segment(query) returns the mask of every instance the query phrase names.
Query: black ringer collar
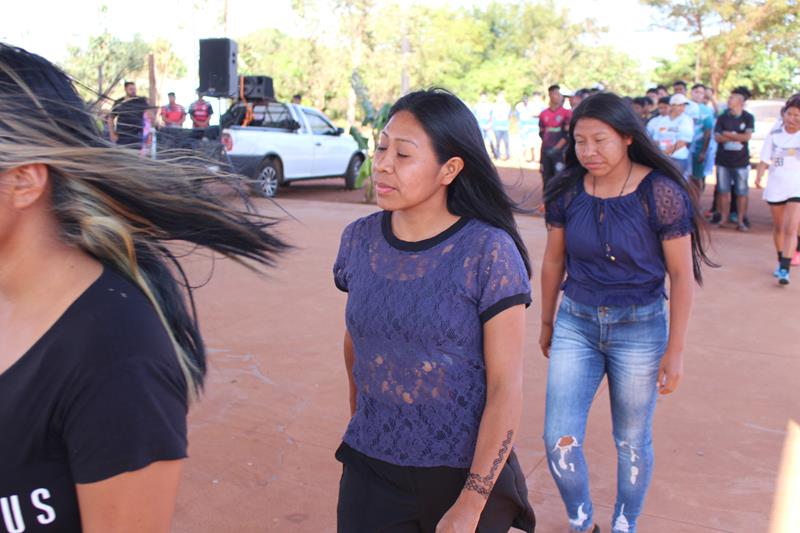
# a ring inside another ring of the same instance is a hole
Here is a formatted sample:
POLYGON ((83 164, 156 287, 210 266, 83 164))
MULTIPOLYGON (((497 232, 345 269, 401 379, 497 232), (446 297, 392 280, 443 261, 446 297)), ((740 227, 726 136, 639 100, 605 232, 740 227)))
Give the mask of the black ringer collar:
POLYGON ((391 225, 391 211, 384 211, 382 217, 382 232, 385 239, 388 243, 392 247, 402 251, 412 251, 417 252, 429 249, 443 242, 463 228, 470 220, 470 218, 463 216, 456 222, 444 231, 432 237, 423 240, 410 242, 398 239, 393 233, 391 225))

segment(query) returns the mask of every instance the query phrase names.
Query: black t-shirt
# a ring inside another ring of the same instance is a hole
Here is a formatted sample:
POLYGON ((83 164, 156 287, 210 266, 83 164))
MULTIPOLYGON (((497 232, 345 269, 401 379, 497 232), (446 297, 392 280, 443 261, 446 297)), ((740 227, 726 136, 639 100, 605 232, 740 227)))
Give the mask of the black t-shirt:
MULTIPOLYGON (((715 163, 719 166, 738 168, 748 166, 750 160, 748 143, 732 142, 719 143, 715 163)), ((722 133, 723 131, 739 133, 752 132, 754 129, 754 116, 747 111, 743 111, 741 115, 737 116, 732 115, 730 110, 726 110, 723 114, 719 116, 714 129, 715 133, 722 133)))
POLYGON ((0 376, 0 533, 15 531, 56 533, 81 531, 81 525, 75 484, 97 482, 125 472, 138 470, 156 461, 186 458, 187 440, 187 387, 170 340, 154 309, 144 295, 131 283, 107 267, 100 278, 85 291, 44 335, 15 363, 0 376))
POLYGON ((117 100, 112 108, 112 114, 117 117, 116 132, 120 137, 120 141, 133 142, 141 141, 144 119, 144 113, 149 107, 146 99, 141 97, 136 97, 130 98, 127 97, 117 100))

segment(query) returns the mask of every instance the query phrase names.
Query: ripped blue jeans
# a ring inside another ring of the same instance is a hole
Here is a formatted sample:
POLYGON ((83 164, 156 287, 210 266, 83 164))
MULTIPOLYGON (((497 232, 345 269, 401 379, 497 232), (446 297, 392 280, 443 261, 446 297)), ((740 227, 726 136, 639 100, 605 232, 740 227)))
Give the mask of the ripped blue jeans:
POLYGON ((592 527, 593 509, 589 488, 589 477, 583 449, 587 418, 595 393, 605 374, 608 378, 614 437, 618 457, 616 502, 612 523, 613 533, 634 533, 651 477, 653 464, 652 421, 657 395, 657 377, 660 361, 666 347, 668 332, 667 304, 663 299, 647 305, 608 307, 599 307, 580 304, 564 296, 556 320, 552 342, 548 374, 544 440, 550 470, 564 502, 572 530, 582 532, 592 527))

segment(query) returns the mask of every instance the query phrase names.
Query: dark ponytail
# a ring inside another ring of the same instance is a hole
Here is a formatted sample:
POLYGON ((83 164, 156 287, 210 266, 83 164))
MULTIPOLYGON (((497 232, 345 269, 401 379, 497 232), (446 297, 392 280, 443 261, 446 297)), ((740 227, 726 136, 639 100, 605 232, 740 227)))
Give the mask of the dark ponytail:
POLYGON ((507 232, 514 241, 522 257, 529 276, 531 269, 527 250, 517 228, 513 213, 518 209, 506 193, 497 171, 486 150, 477 121, 470 109, 457 97, 446 89, 432 88, 410 93, 400 98, 390 109, 389 118, 401 111, 408 111, 418 120, 431 140, 439 162, 443 164, 452 157, 460 157, 464 162, 464 169, 447 189, 447 205, 450 212, 456 215, 478 219, 507 232))
POLYGON ((631 161, 653 169, 658 170, 686 191, 691 199, 693 215, 693 229, 691 234, 694 278, 698 283, 702 285, 702 263, 714 267, 718 266, 707 256, 708 240, 707 225, 698 204, 695 190, 691 188, 679 169, 659 150, 630 106, 615 93, 600 93, 588 97, 574 110, 570 124, 564 170, 551 180, 545 187, 544 198, 546 203, 551 202, 576 185, 588 172, 580 163, 576 154, 574 132, 577 122, 584 118, 591 118, 601 121, 615 130, 618 134, 632 138, 632 142, 628 148, 628 156, 631 161))

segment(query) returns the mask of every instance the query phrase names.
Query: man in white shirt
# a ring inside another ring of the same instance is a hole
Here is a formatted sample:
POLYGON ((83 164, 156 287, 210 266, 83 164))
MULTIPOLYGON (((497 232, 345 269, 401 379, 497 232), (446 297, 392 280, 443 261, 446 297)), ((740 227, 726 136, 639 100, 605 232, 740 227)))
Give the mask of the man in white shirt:
POLYGON ((669 99, 670 111, 668 115, 655 117, 648 123, 647 128, 651 136, 656 142, 663 153, 671 158, 684 177, 687 177, 689 169, 690 153, 688 148, 692 141, 694 134, 694 125, 692 120, 684 113, 689 100, 683 94, 677 93, 669 99))

